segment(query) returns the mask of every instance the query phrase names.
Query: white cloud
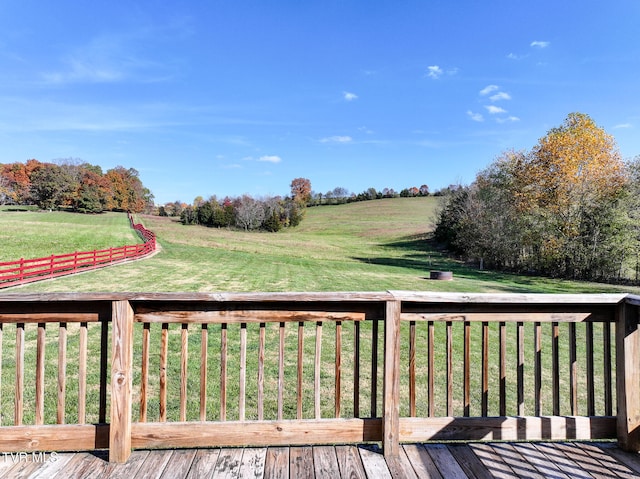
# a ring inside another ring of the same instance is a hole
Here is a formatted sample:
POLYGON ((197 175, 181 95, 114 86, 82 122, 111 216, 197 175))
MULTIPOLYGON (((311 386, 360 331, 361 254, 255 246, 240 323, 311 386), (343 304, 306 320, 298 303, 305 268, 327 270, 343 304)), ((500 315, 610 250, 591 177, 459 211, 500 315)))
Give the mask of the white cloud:
POLYGON ((499 90, 499 86, 495 85, 489 85, 487 86, 479 92, 481 94, 479 95, 485 96, 495 91, 499 90))
POLYGON ((521 121, 519 120, 521 119, 515 116, 509 116, 506 118, 499 118, 495 120, 499 123, 509 123, 521 121))
POLYGON ((494 114, 506 113, 507 111, 504 109, 503 108, 492 105, 488 105, 484 107, 489 113, 493 115, 494 114))
POLYGON ((467 114, 471 120, 478 122, 482 122, 484 121, 484 117, 479 113, 475 113, 468 109, 467 114))
POLYGON ((626 129, 633 128, 633 125, 630 123, 622 123, 624 124, 619 124, 614 126, 613 128, 616 129, 626 129))
POLYGON ((264 162, 276 163, 280 163, 282 160, 279 156, 273 155, 266 155, 266 156, 259 157, 257 161, 264 162))
POLYGON ((509 53, 506 57, 509 59, 514 60, 518 60, 522 59, 526 57, 526 55, 520 55, 513 53, 509 53))
POLYGON ((493 94, 490 98, 491 101, 510 100, 512 98, 511 97, 508 93, 504 92, 499 92, 494 95, 493 94))
POLYGON ((444 73, 442 69, 438 66, 437 65, 427 66, 428 73, 427 71, 427 76, 433 79, 438 79, 444 73))
POLYGON ((348 136, 330 136, 332 137, 327 137, 320 139, 320 142, 325 143, 348 143, 352 141, 352 137, 348 136))
POLYGON ((530 45, 531 47, 542 48, 547 48, 550 44, 550 42, 548 41, 532 41, 530 45))
POLYGON ((358 98, 359 97, 355 94, 350 92, 344 91, 343 94, 343 98, 347 101, 352 101, 358 98))

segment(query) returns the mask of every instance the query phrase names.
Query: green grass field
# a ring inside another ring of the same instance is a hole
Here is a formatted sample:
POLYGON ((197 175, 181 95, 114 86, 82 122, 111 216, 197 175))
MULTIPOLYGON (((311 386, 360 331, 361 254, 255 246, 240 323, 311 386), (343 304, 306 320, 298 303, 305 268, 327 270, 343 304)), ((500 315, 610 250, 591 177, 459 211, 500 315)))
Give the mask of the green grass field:
MULTIPOLYGON (((590 292, 639 291, 618 286, 511 275, 482 271, 447 257, 428 240, 434 222, 438 197, 386 199, 335 206, 308 208, 305 219, 299 227, 277 233, 247 232, 182 225, 174 218, 139 216, 138 220, 157 234, 161 252, 151 258, 87 273, 28 285, 19 289, 25 292, 109 291, 361 291, 416 290, 480 292, 590 292), (427 279, 431 270, 454 271, 454 281, 432 281, 427 279)), ((0 212, 0 235, 3 245, 0 261, 39 256, 135 243, 139 240, 129 228, 125 214, 83 215, 68 213, 0 212)))

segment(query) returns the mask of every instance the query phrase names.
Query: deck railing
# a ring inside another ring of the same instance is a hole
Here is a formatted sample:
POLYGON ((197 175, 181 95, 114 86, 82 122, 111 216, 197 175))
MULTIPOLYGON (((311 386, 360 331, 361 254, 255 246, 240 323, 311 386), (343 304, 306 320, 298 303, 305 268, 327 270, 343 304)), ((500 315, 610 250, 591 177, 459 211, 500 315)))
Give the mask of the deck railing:
POLYGON ((640 350, 638 326, 639 297, 627 295, 444 294, 394 291, 381 293, 52 294, 0 294, 0 452, 109 449, 110 461, 125 462, 133 448, 158 448, 382 442, 386 456, 398 455, 400 442, 459 440, 617 439, 622 449, 640 450, 640 350))
POLYGON ((30 259, 24 259, 8 262, 0 262, 0 288, 8 287, 61 276, 76 273, 80 271, 98 268, 143 257, 156 251, 156 239, 154 233, 147 229, 141 224, 135 223, 133 216, 129 214, 130 225, 141 237, 143 243, 113 247, 106 249, 70 253, 30 259))

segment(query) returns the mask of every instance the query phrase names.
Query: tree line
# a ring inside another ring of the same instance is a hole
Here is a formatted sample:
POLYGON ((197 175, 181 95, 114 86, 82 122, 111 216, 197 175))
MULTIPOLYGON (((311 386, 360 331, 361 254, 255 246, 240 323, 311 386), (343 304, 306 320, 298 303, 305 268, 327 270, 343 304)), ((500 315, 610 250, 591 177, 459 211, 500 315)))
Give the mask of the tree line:
POLYGON ((609 281, 625 277, 637 278, 640 250, 640 158, 624 162, 613 139, 586 114, 571 113, 561 126, 553 128, 529 151, 505 151, 486 169, 478 173, 472 184, 454 190, 448 195, 437 220, 435 238, 451 251, 467 260, 477 261, 481 267, 573 279, 609 281))
POLYGON ((83 213, 99 213, 105 211, 120 211, 143 212, 153 204, 153 195, 142 183, 137 170, 118 166, 103 173, 101 167, 84 162, 64 160, 58 163, 43 162, 33 159, 23 162, 0 164, 0 204, 4 205, 11 204, 30 205, 34 204, 43 209, 67 209, 83 213))
POLYGON ((211 227, 236 227, 245 231, 254 230, 262 230, 272 232, 279 232, 282 228, 298 226, 304 217, 305 207, 310 198, 311 184, 307 178, 297 178, 291 181, 291 196, 283 197, 269 197, 258 199, 245 195, 236 198, 226 197, 219 201, 215 195, 206 200, 200 197, 195 200, 193 205, 183 205, 177 202, 159 208, 159 214, 163 216, 180 216, 181 222, 186 225, 201 225, 211 227))

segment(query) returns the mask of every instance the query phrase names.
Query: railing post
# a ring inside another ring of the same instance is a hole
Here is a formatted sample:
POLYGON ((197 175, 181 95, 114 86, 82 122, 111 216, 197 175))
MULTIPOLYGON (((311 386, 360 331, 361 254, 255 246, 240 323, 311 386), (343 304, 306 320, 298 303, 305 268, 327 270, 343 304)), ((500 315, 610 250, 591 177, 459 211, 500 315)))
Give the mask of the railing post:
POLYGON ((112 306, 112 346, 111 383, 111 412, 109 450, 109 462, 125 463, 131 454, 132 393, 133 334, 133 309, 128 301, 113 301, 112 306))
POLYGON ((616 313, 616 379, 618 408, 617 413, 617 430, 618 444, 621 449, 635 452, 640 451, 640 331, 638 321, 638 307, 623 301, 617 308, 616 313))
POLYGON ((401 301, 389 299, 386 303, 386 309, 384 333, 384 368, 383 391, 383 450, 385 458, 397 457, 399 453, 399 425, 400 349, 400 323, 401 301))

